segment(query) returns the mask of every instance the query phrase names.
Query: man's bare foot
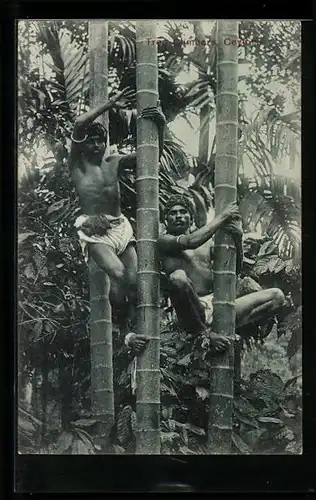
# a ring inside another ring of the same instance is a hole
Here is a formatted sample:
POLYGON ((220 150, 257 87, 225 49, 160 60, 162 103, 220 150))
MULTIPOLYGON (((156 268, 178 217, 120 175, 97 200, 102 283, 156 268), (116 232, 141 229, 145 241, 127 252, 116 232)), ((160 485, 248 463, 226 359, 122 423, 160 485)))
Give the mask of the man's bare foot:
POLYGON ((202 347, 209 350, 210 354, 216 354, 224 352, 229 346, 231 344, 231 340, 228 336, 217 334, 213 332, 210 330, 206 330, 203 334, 203 338, 202 347))
POLYGON ((132 349, 136 353, 134 354, 139 354, 145 347, 149 339, 147 336, 141 335, 131 332, 125 336, 125 344, 132 349))

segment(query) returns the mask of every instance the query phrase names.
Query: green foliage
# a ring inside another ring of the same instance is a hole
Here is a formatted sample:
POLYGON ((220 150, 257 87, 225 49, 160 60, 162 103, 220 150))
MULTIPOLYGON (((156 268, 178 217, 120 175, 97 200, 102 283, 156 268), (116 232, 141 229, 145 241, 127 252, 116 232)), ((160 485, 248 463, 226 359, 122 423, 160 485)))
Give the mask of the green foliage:
MULTIPOLYGON (((56 164, 55 168, 46 170, 35 170, 33 175, 26 176, 20 186, 19 205, 19 278, 20 300, 19 304, 20 372, 24 372, 35 366, 43 369, 45 363, 49 371, 58 366, 61 373, 61 379, 53 399, 60 393, 61 414, 68 413, 62 420, 68 433, 73 431, 69 422, 76 416, 80 418, 90 418, 89 399, 89 349, 87 325, 89 311, 87 270, 81 255, 73 224, 78 211, 77 201, 64 166, 56 164), (67 399, 71 404, 65 406, 67 399), (43 359, 43 348, 46 354, 43 359)), ((161 333, 162 339, 161 353, 162 447, 165 453, 205 453, 205 436, 207 425, 208 371, 202 360, 201 347, 173 324, 167 324, 161 333)), ((114 331, 114 372, 116 403, 118 416, 116 437, 113 446, 113 453, 133 452, 135 439, 132 422, 134 400, 130 386, 130 365, 123 346, 123 339, 120 332, 114 331)), ((258 290, 262 279, 266 279, 265 286, 285 286, 281 278, 289 275, 284 269, 273 272, 269 269, 261 273, 257 264, 268 251, 271 239, 245 237, 245 250, 246 260, 243 277, 238 284, 238 296, 258 290), (274 275, 278 283, 272 280, 274 275)), ((300 310, 295 311, 278 324, 280 334, 288 338, 300 328, 300 310)), ((72 453, 79 448, 83 454, 83 444, 77 443, 78 435, 74 434, 71 442, 67 433, 68 448, 65 444, 66 434, 57 445, 64 446, 64 452, 72 453)), ((296 277, 288 286, 290 291, 299 280, 299 270, 292 271, 296 277)), ((249 334, 255 336, 255 328, 251 327, 249 334)), ((269 334, 264 324, 263 336, 269 334)), ((271 418, 278 418, 272 411, 271 418)))
MULTIPOLYGON (((81 373, 81 388, 87 391, 90 382, 84 374, 90 364, 83 369, 85 361, 80 359, 81 350, 87 347, 88 332, 87 325, 89 310, 88 285, 87 271, 81 253, 73 224, 78 210, 78 204, 66 172, 64 166, 57 164, 54 169, 48 171, 35 170, 33 174, 25 177, 20 186, 18 204, 19 216, 18 261, 19 283, 18 318, 19 340, 19 369, 22 375, 35 367, 41 370, 51 370, 59 366, 60 374, 60 403, 67 413, 71 412, 71 400, 83 400, 88 396, 83 394, 74 382, 77 375, 81 373)), ((61 420, 68 420, 72 418, 70 414, 61 420)), ((43 388, 42 398, 48 390, 43 388)))
POLYGON ((251 64, 251 71, 245 78, 245 82, 252 95, 256 96, 263 102, 269 105, 274 104, 279 111, 283 108, 284 102, 283 92, 285 87, 291 91, 294 100, 299 100, 300 72, 301 57, 300 53, 301 41, 301 23, 298 21, 253 21, 245 20, 240 23, 240 38, 247 41, 243 48, 245 57, 251 64), (272 87, 270 83, 277 84, 272 87))
POLYGON ((300 306, 292 312, 283 319, 278 327, 278 336, 280 337, 283 335, 289 336, 287 347, 287 354, 290 359, 298 352, 302 345, 302 306, 300 306))
POLYGON ((279 344, 272 332, 263 344, 259 344, 253 345, 251 350, 247 350, 243 352, 242 361, 242 370, 243 376, 246 380, 253 373, 262 370, 267 369, 279 376, 284 381, 290 379, 292 375, 289 365, 287 357, 286 349, 279 344))
MULTIPOLYGON (((90 359, 87 321, 89 314, 87 269, 82 257, 73 223, 79 212, 79 206, 67 172, 68 139, 75 114, 86 109, 88 93, 85 65, 88 35, 87 23, 76 21, 50 21, 38 23, 20 22, 18 46, 19 154, 31 168, 23 177, 19 187, 18 211, 19 215, 18 256, 19 290, 18 304, 19 354, 19 378, 37 371, 31 378, 34 391, 30 411, 19 408, 20 452, 78 453, 93 454, 99 451, 91 442, 95 422, 90 412, 90 359), (39 154, 39 146, 52 153, 43 167, 39 154), (52 418, 61 412, 62 435, 57 422, 53 431, 52 418)), ((242 21, 240 35, 257 37, 265 43, 246 46, 246 56, 256 68, 247 78, 246 83, 252 94, 259 97, 263 110, 252 120, 239 113, 245 122, 241 127, 240 145, 251 160, 255 170, 254 179, 244 178, 240 168, 238 188, 244 227, 244 265, 237 292, 239 296, 267 287, 279 287, 292 298, 294 307, 278 317, 277 328, 281 350, 271 338, 260 348, 251 340, 246 375, 258 372, 236 388, 234 445, 237 453, 300 453, 301 409, 299 375, 290 376, 289 369, 301 345, 301 299, 299 227, 300 191, 295 183, 286 178, 276 177, 273 170, 273 160, 294 150, 294 139, 299 135, 298 116, 285 114, 283 101, 266 88, 267 79, 281 82, 284 88, 293 88, 295 94, 299 43, 291 48, 289 26, 297 31, 298 23, 287 22, 283 35, 275 35, 270 24, 242 21), (259 221, 265 236, 253 233, 259 221), (268 64, 267 73, 261 75, 261 63, 268 64)), ((206 454, 208 383, 207 360, 202 361, 197 344, 173 324, 167 324, 167 311, 164 310, 161 355, 161 439, 163 453, 206 454)), ((196 112, 207 102, 212 106, 215 84, 212 55, 202 51, 185 54, 180 43, 185 23, 168 23, 163 43, 159 44, 160 94, 163 109, 169 121, 188 108, 196 112), (175 75, 190 65, 200 72, 199 80, 186 88, 175 83, 175 75)), ((131 360, 126 357, 121 333, 114 334, 114 373, 117 422, 113 434, 112 453, 133 453, 135 444, 135 403, 130 386, 131 360)), ((135 85, 135 60, 134 29, 132 23, 122 21, 110 27, 112 34, 109 44, 109 85, 112 92, 128 83, 135 85)), ((168 134, 160 171, 160 208, 171 194, 185 192, 176 183, 190 167, 180 142, 168 134)), ((112 111, 110 115, 110 141, 121 150, 130 151, 135 147, 136 126, 135 111, 112 111)), ((214 154, 207 165, 194 164, 195 183, 189 189, 202 220, 212 203, 214 154)), ((121 179, 122 206, 127 216, 135 221, 135 176, 127 171, 121 179)), ((274 324, 273 319, 268 324, 250 327, 246 336, 262 340, 269 335, 274 324)))
POLYGON ((136 58, 136 43, 135 28, 132 22, 125 21, 123 22, 109 22, 108 26, 109 32, 109 52, 108 63, 109 67, 115 67, 119 79, 121 79, 123 74, 126 70, 126 69, 135 64, 136 58))
POLYGON ((18 427, 19 431, 18 436, 18 447, 20 453, 29 453, 27 454, 35 453, 40 441, 42 422, 24 409, 20 407, 18 409, 18 427))
MULTIPOLYGON (((297 389, 299 376, 293 377, 287 366, 285 350, 270 342, 265 349, 266 355, 263 359, 271 358, 266 367, 260 368, 253 357, 252 367, 248 364, 248 369, 254 370, 240 380, 236 381, 234 407, 234 431, 233 438, 235 454, 273 454, 277 453, 294 454, 301 453, 301 391, 297 389)), ((163 454, 206 454, 206 442, 208 406, 208 361, 202 361, 200 353, 196 348, 197 344, 192 337, 179 330, 175 324, 171 322, 161 332, 161 447, 163 454)), ((116 443, 123 448, 123 453, 133 453, 135 445, 135 414, 132 403, 121 408, 117 418, 116 431, 116 443)), ((261 349, 256 353, 260 361, 261 349)), ((248 356, 254 356, 253 351, 248 356)))
POLYGON ((302 453, 302 437, 301 430, 302 402, 293 389, 293 384, 297 379, 289 379, 285 384, 280 377, 269 370, 265 369, 251 374, 249 381, 242 381, 240 386, 237 390, 234 402, 235 412, 235 434, 240 437, 235 442, 236 452, 243 454, 295 454, 302 453))
POLYGON ((299 306, 301 302, 301 268, 300 263, 297 263, 295 259, 283 259, 279 255, 275 243, 267 236, 260 237, 255 233, 246 233, 244 239, 244 254, 245 256, 243 273, 251 276, 262 284, 263 288, 276 287, 281 288, 286 296, 291 295, 294 306, 299 306))
POLYGON ((51 454, 55 454, 62 455, 60 454, 90 455, 94 455, 98 450, 93 443, 92 437, 84 430, 79 428, 76 428, 71 431, 63 431, 54 445, 50 447, 49 452, 51 454))

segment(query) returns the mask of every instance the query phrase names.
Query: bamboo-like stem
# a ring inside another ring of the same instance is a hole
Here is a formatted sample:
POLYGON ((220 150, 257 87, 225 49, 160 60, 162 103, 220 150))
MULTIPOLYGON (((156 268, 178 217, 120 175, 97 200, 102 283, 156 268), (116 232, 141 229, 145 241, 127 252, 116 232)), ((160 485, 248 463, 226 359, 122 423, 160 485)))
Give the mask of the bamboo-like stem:
MULTIPOLYGON (((159 274, 157 248, 157 241, 159 233, 158 162, 158 133, 156 125, 148 120, 138 118, 137 127, 137 237, 138 271, 137 283, 138 295, 138 315, 137 320, 138 334, 148 335, 150 339, 144 351, 137 359, 137 370, 136 409, 137 419, 136 454, 160 454, 160 370, 159 305, 159 274)), ((158 79, 157 44, 148 44, 148 39, 156 39, 156 22, 137 22, 136 31, 137 68, 136 73, 137 95, 137 105, 138 117, 144 108, 156 106, 158 98, 158 79)))
POLYGON ((199 113, 200 127, 199 137, 198 154, 200 162, 206 164, 207 166, 209 154, 209 144, 210 122, 210 107, 207 103, 206 105, 202 107, 199 113))
MULTIPOLYGON (((208 160, 209 152, 209 141, 210 119, 210 106, 207 104, 201 108, 199 114, 199 127, 200 125, 198 144, 198 158, 201 163, 207 164, 208 160)), ((201 45, 195 46, 195 51, 202 53, 205 58, 205 45, 202 45, 205 41, 205 37, 202 26, 202 21, 193 21, 193 27, 196 40, 200 42, 201 45)), ((204 73, 199 70, 199 79, 203 79, 204 73)))
MULTIPOLYGON (((216 149, 215 172, 215 211, 217 215, 231 202, 236 202, 237 170, 238 126, 238 95, 237 91, 238 65, 238 47, 233 43, 238 37, 238 21, 217 21, 217 84, 216 115, 216 149), (226 43, 229 38, 232 43, 226 43)), ((214 356, 210 374, 210 401, 208 437, 208 453, 213 454, 230 454, 232 450, 232 430, 234 359, 234 342, 224 355, 214 356)), ((214 310, 213 331, 233 337, 235 329, 236 266, 236 252, 233 240, 231 236, 222 231, 218 231, 215 236, 214 283, 214 310)))
MULTIPOLYGON (((110 432, 114 422, 113 364, 112 357, 112 320, 111 307, 109 299, 110 283, 109 278, 97 265, 91 258, 89 264, 90 296, 90 339, 91 361, 91 404, 93 416, 99 423, 95 436, 96 443, 100 445, 102 452, 106 452, 110 432)), ((108 96, 107 79, 107 46, 108 40, 107 23, 103 21, 89 21, 90 76, 91 85, 90 90, 90 106, 93 107, 106 101, 108 96)), ((107 127, 108 119, 105 114, 97 119, 107 127)))
MULTIPOLYGON (((107 101, 108 99, 108 23, 102 20, 96 20, 92 21, 89 21, 89 51, 90 73, 90 107, 92 108, 107 101)), ((108 112, 106 112, 97 117, 95 121, 102 123, 108 131, 108 112)))

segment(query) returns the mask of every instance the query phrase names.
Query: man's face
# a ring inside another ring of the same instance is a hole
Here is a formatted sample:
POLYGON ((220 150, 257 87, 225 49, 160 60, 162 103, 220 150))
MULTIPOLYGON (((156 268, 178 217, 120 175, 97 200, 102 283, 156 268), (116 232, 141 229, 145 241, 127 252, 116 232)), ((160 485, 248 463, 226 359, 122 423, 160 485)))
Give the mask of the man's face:
POLYGON ((105 150, 106 146, 104 137, 96 134, 94 135, 88 136, 84 144, 85 153, 86 153, 88 157, 97 159, 102 158, 105 152, 105 150))
POLYGON ((184 206, 180 205, 174 205, 169 211, 166 219, 167 225, 167 229, 168 233, 175 235, 185 234, 191 226, 191 217, 190 213, 184 206))

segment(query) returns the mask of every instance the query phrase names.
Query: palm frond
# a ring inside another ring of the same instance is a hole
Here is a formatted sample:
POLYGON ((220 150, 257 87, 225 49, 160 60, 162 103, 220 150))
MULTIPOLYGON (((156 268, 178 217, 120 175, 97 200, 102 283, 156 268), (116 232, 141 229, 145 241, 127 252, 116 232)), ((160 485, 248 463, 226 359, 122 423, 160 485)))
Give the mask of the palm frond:
POLYGON ((66 98, 72 112, 77 114, 78 104, 79 100, 82 98, 84 93, 87 92, 89 85, 89 74, 88 55, 83 47, 76 47, 72 41, 71 43, 70 35, 66 32, 61 32, 59 36, 60 49, 64 67, 64 77, 66 98))
POLYGON ((37 24, 38 30, 38 37, 41 42, 45 44, 53 62, 51 63, 47 60, 46 64, 52 68, 55 74, 55 80, 50 82, 51 86, 57 91, 57 97, 56 102, 62 102, 68 105, 70 113, 74 116, 77 114, 79 101, 82 100, 83 96, 87 91, 89 86, 89 70, 87 50, 83 47, 78 45, 76 42, 71 40, 71 33, 65 29, 59 29, 56 23, 39 21, 37 24))
POLYGON ((264 148, 271 156, 272 160, 277 161, 285 154, 292 155, 296 153, 296 143, 300 135, 300 117, 298 112, 282 115, 274 108, 269 107, 259 111, 253 120, 248 124, 241 127, 243 135, 241 146, 244 151, 246 147, 251 148, 251 141, 264 148))
POLYGON ((160 161, 161 165, 161 170, 166 173, 168 173, 172 178, 179 179, 183 177, 183 173, 189 168, 189 165, 187 157, 180 145, 173 141, 169 140, 165 140, 164 146, 164 150, 160 161))
POLYGON ((186 54, 184 53, 183 34, 181 28, 181 23, 176 22, 172 21, 168 21, 163 23, 162 30, 162 37, 158 46, 158 54, 164 58, 166 62, 169 58, 173 58, 175 60, 179 63, 186 60, 186 54))
POLYGON ((196 80, 187 87, 187 92, 185 93, 186 109, 190 109, 192 108, 198 110, 205 106, 208 104, 215 108, 214 95, 213 91, 209 83, 209 79, 206 75, 204 78, 200 78, 196 80))
POLYGON ((284 181, 277 178, 277 176, 273 176, 270 185, 266 184, 260 184, 254 180, 254 185, 248 184, 246 193, 240 202, 240 209, 243 220, 243 224, 246 229, 250 223, 255 231, 259 223, 264 227, 268 236, 272 238, 278 249, 279 256, 284 259, 299 259, 300 253, 300 231, 301 217, 298 190, 294 190, 296 199, 290 196, 284 194, 284 181))
POLYGON ((110 41, 110 48, 111 54, 120 60, 120 64, 122 64, 125 66, 131 66, 135 61, 136 55, 135 38, 134 40, 125 35, 118 33, 114 33, 114 36, 111 36, 110 41))
MULTIPOLYGON (((215 117, 216 113, 216 108, 211 108, 213 107, 209 106, 206 113, 201 115, 200 123, 198 128, 197 131, 199 132, 200 136, 202 139, 209 134, 209 126, 212 121, 215 117)), ((208 141, 208 136, 207 139, 208 141)), ((214 139, 215 141, 215 136, 214 139)))

